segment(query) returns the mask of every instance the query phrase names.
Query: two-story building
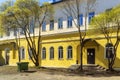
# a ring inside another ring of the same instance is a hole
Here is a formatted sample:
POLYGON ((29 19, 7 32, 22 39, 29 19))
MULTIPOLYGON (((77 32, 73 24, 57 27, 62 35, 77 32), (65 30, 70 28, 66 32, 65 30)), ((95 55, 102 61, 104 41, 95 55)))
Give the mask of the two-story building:
MULTIPOLYGON (((40 66, 49 67, 62 67, 66 68, 72 65, 76 64, 80 64, 80 54, 79 45, 80 47, 79 41, 79 37, 78 30, 75 25, 74 22, 75 18, 74 18, 69 15, 64 14, 61 7, 59 6, 63 5, 64 1, 60 1, 58 2, 52 3, 53 6, 55 11, 54 16, 54 20, 47 21, 47 20, 43 23, 41 31, 42 39, 42 44, 40 62, 40 66)), ((93 64, 100 65, 107 68, 108 64, 108 62, 105 51, 106 40, 103 35, 99 34, 100 35, 93 34, 89 34, 91 35, 87 35, 86 39, 90 39, 86 42, 84 49, 83 50, 83 63, 84 65, 89 64, 93 64), (94 40, 91 39, 94 38, 94 40)), ((15 66, 18 61, 18 53, 16 48, 15 47, 15 38, 16 32, 12 30, 8 31, 8 32, 2 36, 0 38, 0 64, 2 65, 4 64, 13 65, 15 66)), ((92 17, 101 13, 118 5, 120 5, 120 0, 96 0, 96 2, 93 10, 89 11, 87 17, 87 21, 86 21, 88 26, 86 27, 89 27, 89 23, 92 17)), ((32 66, 34 65, 30 59, 30 58, 28 55, 28 45, 25 39, 24 34, 23 35, 21 29, 20 32, 21 45, 20 48, 21 61, 30 62, 30 64, 28 65, 32 66)), ((80 19, 79 23, 82 25, 81 28, 84 32, 85 26, 85 14, 83 9, 80 14, 80 19)), ((120 46, 118 46, 118 49, 114 66, 116 68, 120 67, 120 63, 119 65, 120 59, 120 53, 119 55, 120 49, 119 51, 120 46)), ((38 34, 37 28, 36 27, 35 31, 36 37, 38 34)))

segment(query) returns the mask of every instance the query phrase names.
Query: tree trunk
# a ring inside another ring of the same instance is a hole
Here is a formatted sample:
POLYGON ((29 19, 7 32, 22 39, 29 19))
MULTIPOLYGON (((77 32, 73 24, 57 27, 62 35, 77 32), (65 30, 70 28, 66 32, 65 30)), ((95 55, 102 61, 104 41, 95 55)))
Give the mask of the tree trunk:
POLYGON ((39 66, 39 62, 38 57, 35 64, 36 68, 37 67, 39 66))
POLYGON ((83 71, 83 51, 82 53, 83 46, 82 42, 80 42, 81 46, 80 44, 80 71, 83 71))

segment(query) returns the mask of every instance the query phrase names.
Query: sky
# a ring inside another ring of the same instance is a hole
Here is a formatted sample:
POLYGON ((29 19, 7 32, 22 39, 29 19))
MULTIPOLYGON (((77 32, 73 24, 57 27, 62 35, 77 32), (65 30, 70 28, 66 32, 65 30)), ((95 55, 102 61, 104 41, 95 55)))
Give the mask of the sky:
MULTIPOLYGON (((43 2, 41 3, 46 2, 52 2, 54 0, 40 0, 40 2, 43 2)), ((0 0, 0 4, 3 2, 7 1, 5 0, 0 0)), ((59 1, 61 0, 57 0, 55 1, 59 1)), ((14 1, 16 0, 12 0, 14 1)))
MULTIPOLYGON (((0 4, 6 1, 8 0, 0 0, 0 4)), ((12 0, 14 1, 16 0, 12 0)))
POLYGON ((1 3, 5 1, 7 0, 0 0, 0 4, 1 3))

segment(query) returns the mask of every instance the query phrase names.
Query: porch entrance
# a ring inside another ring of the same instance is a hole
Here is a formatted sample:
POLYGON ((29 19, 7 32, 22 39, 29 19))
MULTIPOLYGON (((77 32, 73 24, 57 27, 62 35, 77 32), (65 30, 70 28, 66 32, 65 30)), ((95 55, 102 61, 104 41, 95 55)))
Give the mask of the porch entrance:
POLYGON ((95 64, 95 49, 93 48, 88 48, 87 51, 87 64, 95 64))

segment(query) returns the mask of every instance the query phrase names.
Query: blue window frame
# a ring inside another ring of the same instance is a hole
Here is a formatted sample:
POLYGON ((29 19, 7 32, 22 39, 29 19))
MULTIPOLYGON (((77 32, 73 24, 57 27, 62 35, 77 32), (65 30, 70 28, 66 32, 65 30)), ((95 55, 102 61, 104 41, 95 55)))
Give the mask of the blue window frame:
POLYGON ((29 28, 29 32, 32 33, 34 33, 34 21, 33 18, 30 22, 29 28))
POLYGON ((42 25, 42 31, 46 31, 46 22, 44 21, 42 25))
POLYGON ((88 20, 89 24, 91 20, 94 16, 95 14, 95 12, 90 12, 89 15, 88 20))
POLYGON ((67 24, 68 28, 71 28, 72 26, 72 20, 73 20, 72 16, 69 16, 68 19, 67 24))
POLYGON ((81 15, 78 15, 78 25, 81 26, 83 25, 83 14, 79 14, 81 15))
POLYGON ((58 21, 58 29, 62 29, 63 27, 63 18, 59 18, 58 21))
POLYGON ((54 30, 54 20, 51 20, 50 23, 50 30, 54 30))

